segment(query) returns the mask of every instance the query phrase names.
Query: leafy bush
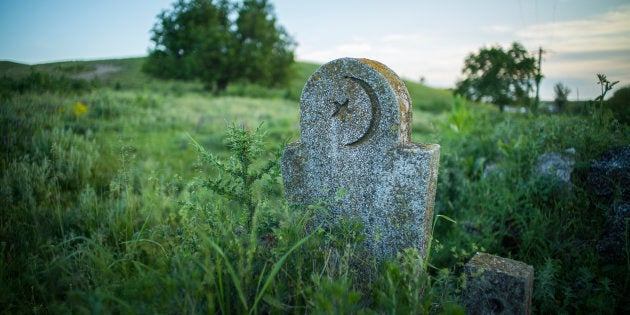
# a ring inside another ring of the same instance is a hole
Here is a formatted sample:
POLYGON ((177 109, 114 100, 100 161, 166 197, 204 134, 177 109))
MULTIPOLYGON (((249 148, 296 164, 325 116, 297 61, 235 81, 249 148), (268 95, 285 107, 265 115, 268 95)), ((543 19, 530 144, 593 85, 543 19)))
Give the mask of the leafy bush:
POLYGON ((620 88, 616 90, 612 97, 607 100, 605 104, 605 107, 612 111, 616 119, 625 124, 630 124, 630 86, 626 86, 620 88))

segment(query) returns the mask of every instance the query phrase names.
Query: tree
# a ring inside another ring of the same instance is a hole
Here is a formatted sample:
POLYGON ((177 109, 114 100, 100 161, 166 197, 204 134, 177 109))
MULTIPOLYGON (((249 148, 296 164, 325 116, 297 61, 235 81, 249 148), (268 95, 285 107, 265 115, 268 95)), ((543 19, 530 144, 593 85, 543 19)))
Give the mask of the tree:
POLYGON ((630 124, 630 84, 629 86, 625 86, 618 89, 614 92, 613 96, 606 101, 605 106, 612 111, 615 117, 622 123, 626 124, 630 124))
POLYGON ((558 82, 554 87, 555 96, 554 101, 555 104, 559 112, 563 112, 565 110, 566 106, 568 103, 568 95, 570 94, 571 90, 566 86, 560 82, 558 82))
POLYGON ((271 86, 279 78, 288 78, 290 68, 284 65, 291 64, 294 58, 293 50, 286 48, 295 46, 293 41, 282 28, 276 25, 276 20, 273 15, 272 8, 267 1, 245 0, 240 8, 236 24, 236 37, 238 44, 242 74, 245 79, 253 82, 257 81, 271 86))
POLYGON ((536 59, 528 53, 520 43, 514 42, 509 50, 505 51, 502 47, 498 46, 481 48, 478 54, 471 53, 466 59, 462 73, 467 77, 463 80, 456 83, 455 93, 477 102, 482 101, 489 102, 497 105, 502 112, 505 105, 523 105, 527 106, 531 103, 529 94, 532 90, 533 82, 537 75, 536 59))
POLYGON ((219 92, 225 89, 230 82, 243 80, 267 86, 280 85, 288 80, 290 67, 294 59, 293 51, 295 44, 283 28, 278 25, 271 4, 266 0, 246 0, 241 4, 233 3, 228 0, 180 0, 173 4, 172 10, 162 12, 152 30, 152 41, 155 45, 151 50, 143 68, 148 73, 160 78, 199 79, 205 82, 207 89, 219 92))

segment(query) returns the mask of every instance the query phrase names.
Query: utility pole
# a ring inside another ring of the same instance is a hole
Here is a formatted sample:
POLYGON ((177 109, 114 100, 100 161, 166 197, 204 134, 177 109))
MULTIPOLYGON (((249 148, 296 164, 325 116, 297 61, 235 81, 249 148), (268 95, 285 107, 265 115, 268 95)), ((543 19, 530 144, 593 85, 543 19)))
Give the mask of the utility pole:
POLYGON ((579 87, 576 87, 577 97, 577 102, 579 102, 580 101, 579 96, 579 87))
POLYGON ((542 54, 546 52, 541 48, 543 47, 539 47, 538 54, 538 58, 537 73, 535 77, 536 87, 536 95, 534 107, 535 112, 538 108, 540 103, 539 92, 539 88, 542 77, 541 72, 541 64, 542 54))

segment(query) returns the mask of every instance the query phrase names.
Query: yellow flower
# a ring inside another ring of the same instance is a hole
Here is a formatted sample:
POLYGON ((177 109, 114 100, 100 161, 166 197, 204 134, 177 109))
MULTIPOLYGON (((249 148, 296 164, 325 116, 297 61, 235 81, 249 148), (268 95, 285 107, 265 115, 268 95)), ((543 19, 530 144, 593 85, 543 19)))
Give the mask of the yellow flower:
POLYGON ((88 109, 86 105, 85 106, 82 102, 78 102, 74 105, 73 109, 75 116, 75 117, 79 117, 79 116, 84 114, 88 112, 88 109))

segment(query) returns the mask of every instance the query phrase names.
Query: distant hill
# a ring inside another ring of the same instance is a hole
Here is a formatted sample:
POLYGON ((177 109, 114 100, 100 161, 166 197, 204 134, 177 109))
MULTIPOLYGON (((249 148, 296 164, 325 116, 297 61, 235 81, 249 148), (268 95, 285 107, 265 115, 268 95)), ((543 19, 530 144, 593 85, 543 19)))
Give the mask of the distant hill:
MULTIPOLYGON (((449 90, 432 88, 418 82, 403 80, 409 92, 412 99, 414 108, 426 111, 438 113, 446 110, 450 110, 453 100, 453 93, 449 90)), ((298 90, 301 94, 301 89, 312 73, 315 72, 320 65, 315 63, 297 62, 296 65, 296 75, 290 84, 292 90, 298 90)))
POLYGON ((0 77, 9 76, 7 77, 15 78, 20 77, 24 75, 27 75, 30 70, 31 66, 19 63, 8 61, 0 61, 0 77))
POLYGON ((7 76, 13 78, 19 78, 28 75, 31 71, 35 71, 53 75, 63 76, 71 78, 91 80, 96 79, 106 85, 117 82, 120 83, 135 83, 131 85, 146 83, 150 78, 140 71, 144 58, 111 59, 105 60, 83 61, 69 61, 29 65, 6 61, 0 61, 0 77, 7 76))
MULTIPOLYGON (((141 70, 145 57, 113 59, 86 61, 70 61, 30 65, 23 64, 7 61, 0 61, 0 78, 7 76, 13 78, 18 78, 28 75, 31 71, 35 71, 72 78, 91 80, 98 80, 101 85, 120 88, 139 88, 161 90, 180 90, 201 89, 202 84, 198 82, 165 81, 156 79, 144 74, 141 70)), ((437 113, 450 109, 453 99, 452 92, 448 90, 432 88, 417 82, 404 80, 413 102, 415 109, 437 113)), ((310 76, 320 65, 315 63, 303 62, 296 62, 294 66, 294 75, 283 93, 281 88, 277 94, 270 93, 270 95, 282 94, 291 99, 298 100, 304 84, 310 76)))

